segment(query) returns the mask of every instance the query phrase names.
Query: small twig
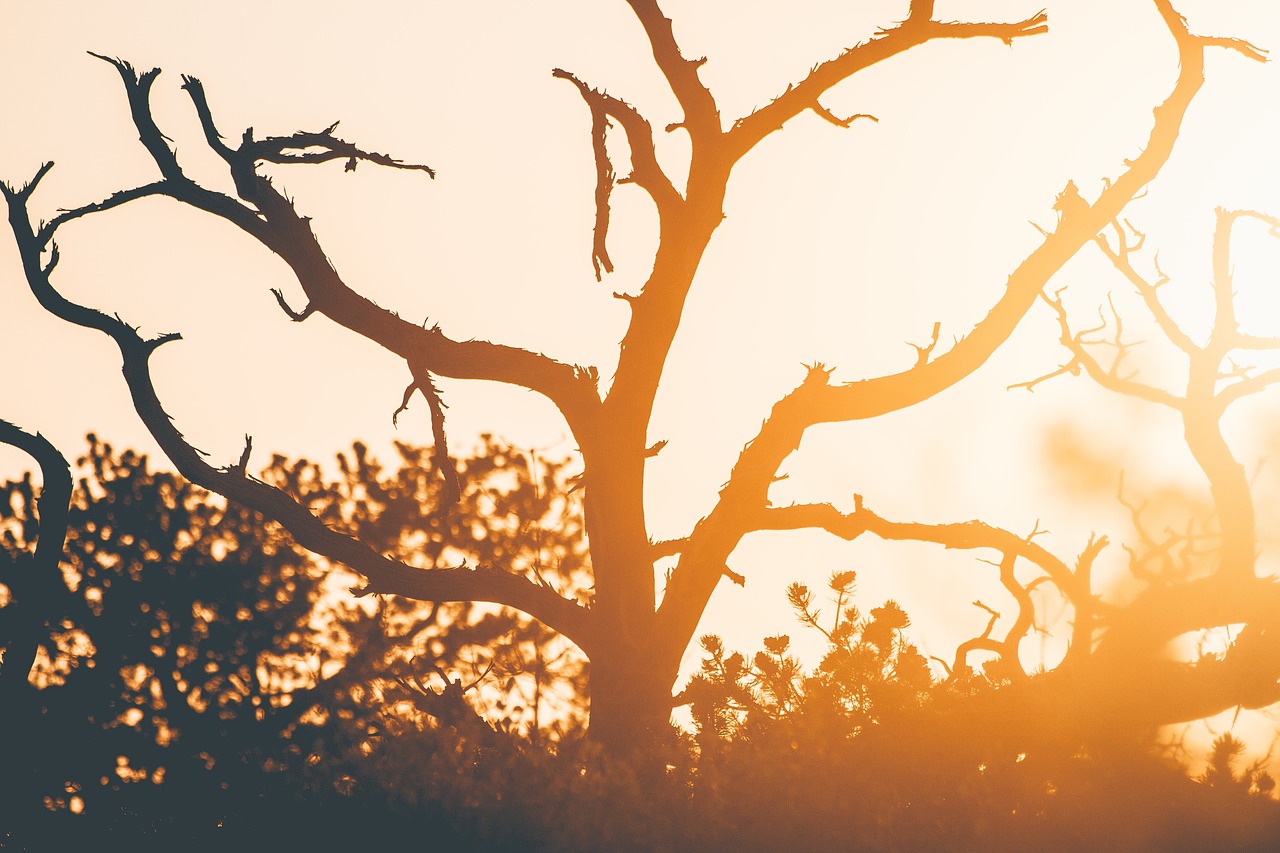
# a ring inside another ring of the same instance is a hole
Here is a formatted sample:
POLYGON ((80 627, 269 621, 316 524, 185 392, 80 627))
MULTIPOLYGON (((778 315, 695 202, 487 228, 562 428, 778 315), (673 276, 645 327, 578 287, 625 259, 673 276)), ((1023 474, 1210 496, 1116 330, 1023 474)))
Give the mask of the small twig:
POLYGON ((305 320, 317 310, 314 302, 309 302, 302 312, 295 311, 287 302, 281 290, 276 288, 272 288, 271 292, 275 297, 279 305, 289 318, 295 322, 301 322, 305 320))

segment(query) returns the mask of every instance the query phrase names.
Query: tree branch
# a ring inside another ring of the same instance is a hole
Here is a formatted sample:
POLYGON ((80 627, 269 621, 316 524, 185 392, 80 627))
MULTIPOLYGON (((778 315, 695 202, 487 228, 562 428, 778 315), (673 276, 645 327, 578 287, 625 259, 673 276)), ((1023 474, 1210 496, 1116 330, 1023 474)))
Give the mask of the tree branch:
POLYGON ((570 639, 590 654, 594 639, 588 610, 523 577, 492 568, 419 569, 384 556, 364 543, 329 528, 286 493, 236 470, 234 465, 222 470, 207 463, 199 451, 189 444, 164 410, 154 388, 149 369, 150 354, 161 344, 179 336, 143 339, 136 330, 119 319, 69 301, 54 288, 39 260, 43 247, 31 226, 24 199, 5 185, 0 185, 9 207, 9 221, 16 238, 28 282, 39 303, 52 314, 68 322, 105 333, 115 342, 124 360, 123 371, 136 411, 167 456, 186 479, 279 522, 302 547, 344 564, 369 579, 363 593, 395 594, 428 601, 484 601, 510 606, 527 613, 570 639))
POLYGON ((651 198, 661 213, 677 206, 683 200, 657 160, 652 128, 651 124, 631 105, 602 91, 590 87, 570 72, 558 68, 553 70, 552 76, 573 83, 592 112, 593 120, 597 110, 602 110, 605 115, 617 121, 625 133, 630 151, 631 171, 620 183, 633 183, 643 189, 651 198))
POLYGON ((719 112, 713 96, 699 78, 698 69, 706 60, 691 60, 684 58, 674 36, 671 19, 665 16, 655 0, 627 0, 646 33, 656 62, 685 114, 680 125, 690 132, 697 146, 699 139, 717 137, 721 131, 719 112))
POLYGON ((1126 221, 1126 224, 1136 240, 1131 242, 1118 221, 1113 221, 1112 226, 1117 234, 1117 246, 1113 249, 1101 233, 1094 240, 1111 263, 1136 289, 1166 338, 1184 353, 1191 355, 1200 349, 1168 313, 1159 298, 1158 289, 1169 281, 1168 277, 1160 270, 1157 257, 1156 263, 1157 281, 1150 282, 1132 267, 1131 254, 1139 249, 1145 241, 1145 236, 1126 221))
MULTIPOLYGON (((1120 366, 1131 345, 1123 341, 1121 320, 1112 303, 1111 308, 1115 325, 1115 336, 1109 340, 1090 340, 1086 336, 1103 331, 1108 326, 1104 318, 1098 326, 1076 333, 1072 332, 1067 314, 1059 293, 1053 296, 1043 295, 1043 299, 1054 311, 1060 327, 1060 342, 1071 353, 1072 359, 1068 366, 1055 371, 1053 375, 1074 371, 1074 367, 1079 366, 1099 385, 1115 393, 1142 399, 1169 407, 1181 412, 1186 408, 1187 401, 1164 390, 1136 381, 1130 376, 1120 375, 1120 366), (1109 368, 1104 368, 1089 350, 1089 345, 1106 344, 1114 348, 1116 354, 1109 368)), ((1029 388, 1035 382, 1026 384, 1029 388)))
MULTIPOLYGON (((349 288, 327 258, 311 228, 309 217, 299 216, 292 203, 264 177, 257 174, 255 165, 260 161, 309 163, 344 157, 400 168, 431 172, 428 167, 402 163, 384 155, 368 152, 332 136, 333 126, 316 134, 304 133, 255 141, 248 131, 240 147, 233 150, 221 142, 200 80, 187 76, 184 86, 191 98, 210 146, 228 163, 239 197, 252 208, 181 178, 166 182, 166 195, 234 223, 288 263, 310 301, 306 312, 289 312, 295 319, 316 311, 405 359, 443 376, 503 382, 529 388, 549 398, 561 411, 575 436, 590 428, 601 403, 593 381, 574 367, 528 350, 475 340, 460 342, 449 339, 438 327, 422 328, 379 306, 349 288), (289 150, 308 143, 324 147, 322 158, 288 155, 289 150)), ((153 127, 145 87, 124 77, 136 123, 153 127)))

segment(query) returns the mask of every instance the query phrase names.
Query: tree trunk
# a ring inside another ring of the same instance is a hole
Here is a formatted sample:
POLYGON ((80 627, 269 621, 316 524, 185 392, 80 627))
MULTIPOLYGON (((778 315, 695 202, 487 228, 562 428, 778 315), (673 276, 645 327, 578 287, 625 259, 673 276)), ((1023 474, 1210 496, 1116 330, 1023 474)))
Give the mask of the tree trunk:
POLYGON ((670 720, 672 690, 678 673, 664 669, 646 642, 628 642, 619 635, 605 641, 590 663, 590 735, 607 757, 646 764, 659 760, 663 749, 672 743, 670 720))

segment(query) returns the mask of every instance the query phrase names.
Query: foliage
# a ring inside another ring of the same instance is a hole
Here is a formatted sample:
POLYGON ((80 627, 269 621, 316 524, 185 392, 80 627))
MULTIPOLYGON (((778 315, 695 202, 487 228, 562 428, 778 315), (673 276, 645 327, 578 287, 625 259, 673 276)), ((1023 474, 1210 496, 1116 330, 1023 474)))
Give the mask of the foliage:
MULTIPOLYGON (((37 529, 30 476, 0 486, 0 630, 24 609, 37 608, 46 627, 24 707, 0 707, 1 730, 25 732, 17 757, 32 770, 5 777, 4 813, 84 812, 129 822, 131 813, 207 827, 312 784, 334 795, 351 791, 334 769, 352 754, 370 754, 399 732, 468 727, 495 734, 489 723, 518 741, 558 736, 577 727, 584 713, 580 657, 546 629, 506 610, 463 604, 434 608, 392 597, 354 602, 333 594, 332 580, 354 577, 325 571, 271 521, 195 488, 173 474, 151 471, 147 457, 90 438, 71 512, 62 576, 47 598, 19 600, 9 594, 37 529)), ((571 588, 584 566, 559 463, 542 462, 537 470, 514 449, 488 439, 464 466, 466 489, 449 515, 422 513, 436 495, 421 449, 401 445, 399 468, 385 473, 359 444, 338 462, 342 478, 328 483, 318 465, 275 457, 264 475, 307 500, 335 524, 348 524, 388 549, 410 547, 408 539, 428 540, 433 559, 501 561, 571 588), (554 540, 529 526, 532 517, 558 530, 554 540)))
MULTIPOLYGON (((855 573, 833 574, 827 616, 810 590, 796 583, 787 593, 799 623, 828 642, 820 664, 806 672, 780 634, 749 658, 706 636, 704 665, 681 698, 692 705, 695 728, 658 776, 607 759, 570 715, 540 724, 505 702, 509 677, 552 685, 551 674, 527 669, 547 647, 540 635, 495 612, 425 610, 394 600, 356 606, 327 594, 321 570, 268 521, 210 498, 173 475, 150 471, 146 458, 91 439, 73 509, 60 597, 49 605, 51 630, 31 683, 39 723, 25 735, 35 771, 5 776, 11 845, 37 850, 36 837, 69 844, 109 838, 148 849, 308 843, 322 849, 363 843, 372 824, 385 839, 428 838, 440 850, 720 850, 841 849, 853 838, 861 849, 1014 849, 1070 841, 1070 849, 1188 849, 1222 842, 1234 849, 1262 849, 1280 828, 1262 760, 1237 770, 1242 745, 1224 736, 1199 780, 1143 755, 1055 754, 1028 741, 1010 742, 998 720, 981 721, 972 711, 1002 689, 982 676, 964 672, 936 682, 908 635, 910 619, 893 601, 864 612, 854 603, 855 573), (524 653, 483 657, 499 633, 524 653), (493 666, 480 688, 467 690, 470 668, 493 666)), ((550 524, 564 508, 559 465, 534 488, 526 458, 491 440, 465 466, 463 498, 454 518, 404 510, 410 500, 428 505, 436 487, 420 450, 403 446, 401 466, 386 472, 357 444, 332 481, 314 464, 275 459, 266 473, 340 523, 359 527, 391 548, 409 538, 437 542, 440 562, 475 556, 470 543, 569 586, 582 566, 572 520, 550 524), (506 526, 492 513, 493 536, 477 541, 466 517, 478 505, 523 506, 542 499, 543 533, 506 526)), ((30 510, 37 491, 26 478, 3 486, 4 581, 19 568, 25 543, 37 533, 30 510)), ((579 716, 586 698, 567 658, 559 672, 579 716)), ((5 707, 5 731, 16 731, 18 711, 5 707)))

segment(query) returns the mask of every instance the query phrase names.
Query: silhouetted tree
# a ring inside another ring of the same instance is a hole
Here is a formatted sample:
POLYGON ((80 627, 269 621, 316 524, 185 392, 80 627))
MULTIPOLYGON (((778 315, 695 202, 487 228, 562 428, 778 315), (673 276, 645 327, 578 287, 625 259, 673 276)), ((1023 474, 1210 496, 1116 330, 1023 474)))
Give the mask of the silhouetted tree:
MULTIPOLYGON (((409 729, 447 752, 468 741, 507 747, 570 733, 582 716, 581 663, 554 634, 520 614, 463 602, 436 607, 395 598, 353 603, 330 583, 337 579, 262 515, 209 494, 172 474, 150 471, 147 458, 91 439, 73 499, 60 455, 42 440, 0 423, 2 439, 34 454, 47 482, 37 501, 31 476, 0 485, 0 679, 6 692, 0 711, 7 770, 0 777, 0 823, 36 822, 44 812, 88 812, 92 826, 139 830, 160 822, 179 832, 198 833, 264 819, 283 797, 352 795, 351 755, 361 755, 365 767, 409 729)), ((466 477, 448 519, 429 511, 441 486, 423 467, 427 450, 401 445, 399 467, 385 472, 360 444, 339 459, 340 478, 330 482, 315 463, 276 458, 262 475, 330 521, 393 553, 412 547, 427 559, 504 559, 573 594, 584 569, 579 522, 565 500, 563 463, 542 461, 535 470, 526 456, 488 438, 475 456, 460 461, 466 477)))
MULTIPOLYGON (((265 164, 369 163, 433 174, 428 166, 406 164, 321 131, 259 138, 249 129, 227 144, 199 79, 182 78, 208 147, 227 166, 235 196, 202 186, 186 172, 153 116, 149 99, 159 69, 140 74, 126 61, 108 58, 123 80, 133 123, 159 174, 156 180, 60 213, 47 223, 32 223, 27 202, 53 164, 44 164, 23 187, 4 186, 12 227, 31 290, 47 310, 70 323, 102 331, 118 345, 135 409, 182 476, 278 523, 303 547, 366 578, 362 592, 435 602, 488 601, 524 612, 577 646, 590 660, 591 729, 595 738, 615 754, 642 747, 667 728, 678 667, 713 591, 732 572, 729 557, 748 533, 817 528, 846 539, 871 535, 997 553, 1000 579, 1017 607, 1017 619, 1002 639, 988 631, 962 648, 952 675, 962 677, 971 650, 995 655, 1010 686, 987 718, 1099 735, 1276 699, 1275 679, 1246 663, 1270 650, 1276 630, 1266 628, 1276 588, 1255 580, 1251 534, 1239 478, 1215 472, 1229 468, 1215 425, 1221 406, 1259 384, 1247 381, 1215 397, 1215 372, 1234 328, 1228 317, 1193 371, 1193 389, 1177 407, 1188 414, 1188 440, 1210 474, 1221 532, 1220 567, 1208 581, 1157 585, 1120 615, 1098 605, 1090 581, 1091 566, 1106 540, 1092 540, 1072 566, 1026 537, 980 523, 928 524, 885 520, 857 500, 851 509, 816 503, 772 506, 769 493, 782 465, 813 425, 873 418, 922 403, 973 373, 1006 341, 1065 262, 1115 222, 1164 165, 1204 76, 1206 50, 1220 47, 1260 60, 1259 51, 1243 41, 1194 35, 1169 0, 1152 0, 1177 49, 1178 74, 1141 152, 1123 161, 1093 201, 1069 181, 1056 200, 1044 200, 1058 220, 1008 278, 1007 286, 978 325, 943 352, 937 331, 908 370, 844 382, 819 363, 767 413, 757 434, 744 446, 714 504, 683 538, 654 544, 644 518, 645 465, 665 444, 649 437, 650 417, 670 349, 704 252, 721 221, 731 173, 768 137, 808 110, 841 127, 850 123, 822 105, 831 87, 888 58, 938 39, 994 38, 1009 43, 1047 31, 1044 12, 1010 23, 937 21, 932 0, 912 0, 905 20, 823 62, 746 116, 725 118, 700 73, 701 61, 686 57, 656 0, 628 0, 679 108, 669 127, 687 133, 691 143, 683 187, 655 154, 652 122, 635 107, 562 69, 553 73, 578 89, 592 117, 597 213, 591 256, 598 276, 613 269, 606 247, 610 197, 616 183, 633 184, 652 201, 660 231, 651 274, 640 293, 617 294, 632 311, 610 387, 601 389, 599 371, 500 343, 450 338, 444 330, 404 319, 351 289, 325 254, 307 216, 261 171, 265 164), (448 455, 436 376, 505 382, 537 392, 555 404, 582 453, 586 532, 590 545, 591 596, 574 596, 499 555, 467 567, 438 563, 430 550, 385 549, 332 510, 318 513, 294 489, 249 475, 249 443, 239 461, 219 467, 202 457, 165 413, 152 381, 149 359, 177 334, 147 339, 118 317, 68 300, 52 283, 59 257, 54 235, 67 222, 160 195, 226 221, 283 258, 309 301, 297 311, 275 290, 283 311, 296 322, 321 314, 403 359, 413 380, 405 397, 421 393, 431 410, 440 503, 426 514, 446 513, 464 478, 448 455), (1035 567, 1075 609, 1072 647, 1059 679, 1031 684, 1016 654, 1035 619, 1029 585, 1014 576, 1017 562, 1035 567), (1200 625, 1254 622, 1223 661, 1188 666, 1159 658, 1168 637, 1200 625), (630 160, 618 180, 605 138, 611 132, 624 135, 630 160), (659 596, 654 562, 678 556, 659 596), (1201 402, 1217 400, 1210 421, 1191 414, 1201 402)), ((901 620, 887 609, 866 625, 849 620, 848 650, 831 666, 850 675, 872 673, 901 620)), ((832 686, 832 703, 857 703, 854 686, 832 686)), ((756 666, 782 666, 781 644, 756 666)), ((919 666, 896 646, 893 665, 919 666)), ((1069 370, 1091 364, 1076 347, 1069 370)))

